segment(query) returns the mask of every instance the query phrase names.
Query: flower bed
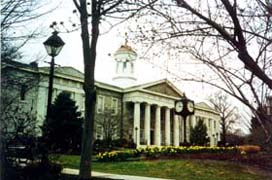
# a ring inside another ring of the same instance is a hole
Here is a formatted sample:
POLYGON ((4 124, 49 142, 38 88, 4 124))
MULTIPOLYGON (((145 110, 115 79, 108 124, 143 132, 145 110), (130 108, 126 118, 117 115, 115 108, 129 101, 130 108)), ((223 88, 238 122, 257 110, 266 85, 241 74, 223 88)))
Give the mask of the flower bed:
POLYGON ((130 158, 141 157, 149 158, 170 157, 179 157, 182 155, 204 154, 217 154, 217 156, 221 154, 234 154, 238 151, 236 147, 217 147, 195 146, 186 147, 182 146, 178 147, 170 146, 164 146, 162 147, 153 147, 139 148, 135 150, 117 151, 107 152, 103 153, 99 153, 96 157, 98 161, 108 162, 111 161, 122 161, 126 160, 130 158))
POLYGON ((105 162, 120 161, 124 161, 128 159, 129 158, 135 157, 136 153, 137 154, 135 150, 127 150, 123 151, 115 151, 100 153, 97 155, 96 156, 97 160, 101 162, 105 162))

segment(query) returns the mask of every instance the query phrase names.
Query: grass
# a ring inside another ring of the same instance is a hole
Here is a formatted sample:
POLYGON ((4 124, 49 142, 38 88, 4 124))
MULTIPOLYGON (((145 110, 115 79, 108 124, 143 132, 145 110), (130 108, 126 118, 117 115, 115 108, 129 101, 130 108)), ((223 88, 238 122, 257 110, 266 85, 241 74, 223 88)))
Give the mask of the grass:
MULTIPOLYGON (((174 179, 191 180, 263 180, 272 178, 263 174, 259 171, 252 171, 246 166, 241 165, 237 163, 230 162, 224 161, 200 160, 189 159, 185 160, 181 159, 176 159, 172 160, 160 160, 138 161, 116 162, 107 163, 97 162, 93 162, 93 171, 118 174, 134 175, 151 177, 166 178, 174 179)), ((55 159, 61 163, 65 168, 79 168, 79 156, 64 155, 60 155, 55 159)))

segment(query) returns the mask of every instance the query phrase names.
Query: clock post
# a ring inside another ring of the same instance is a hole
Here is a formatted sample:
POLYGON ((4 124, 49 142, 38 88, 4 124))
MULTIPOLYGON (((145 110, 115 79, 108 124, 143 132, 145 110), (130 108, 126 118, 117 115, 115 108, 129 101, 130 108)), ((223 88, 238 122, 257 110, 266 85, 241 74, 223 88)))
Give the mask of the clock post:
POLYGON ((182 116, 184 120, 184 140, 183 144, 186 145, 188 145, 186 135, 187 137, 186 124, 186 120, 187 116, 195 114, 194 113, 195 109, 194 105, 194 101, 191 100, 186 97, 185 94, 184 94, 180 100, 175 101, 175 113, 182 116))

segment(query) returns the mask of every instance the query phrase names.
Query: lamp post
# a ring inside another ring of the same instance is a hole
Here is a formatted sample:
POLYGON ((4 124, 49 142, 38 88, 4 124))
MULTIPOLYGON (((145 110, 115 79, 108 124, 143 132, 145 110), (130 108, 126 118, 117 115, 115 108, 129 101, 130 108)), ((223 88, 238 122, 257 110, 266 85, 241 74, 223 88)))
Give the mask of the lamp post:
POLYGON ((195 109, 194 105, 194 101, 193 101, 189 99, 184 95, 180 100, 175 101, 175 113, 182 116, 184 120, 184 145, 187 145, 187 140, 186 135, 187 137, 186 128, 186 120, 187 116, 195 114, 194 113, 195 109))
POLYGON ((48 91, 47 107, 46 120, 48 120, 48 117, 50 113, 51 109, 52 96, 53 84, 54 70, 55 60, 54 58, 59 54, 63 47, 65 43, 63 41, 58 35, 58 31, 54 31, 50 37, 43 43, 49 56, 53 57, 52 58, 50 64, 49 80, 48 91))
POLYGON ((135 137, 136 135, 135 139, 136 147, 136 149, 138 145, 137 142, 138 144, 137 139, 138 139, 137 136, 138 127, 136 125, 135 130, 135 137))

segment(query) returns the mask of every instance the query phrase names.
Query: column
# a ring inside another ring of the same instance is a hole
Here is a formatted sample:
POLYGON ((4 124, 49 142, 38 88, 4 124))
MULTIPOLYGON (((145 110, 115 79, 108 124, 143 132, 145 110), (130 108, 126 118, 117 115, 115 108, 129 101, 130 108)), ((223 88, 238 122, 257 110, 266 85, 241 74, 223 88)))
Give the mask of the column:
POLYGON ((161 144, 161 114, 160 110, 161 112, 161 107, 157 105, 156 107, 156 111, 155 124, 155 134, 154 132, 155 138, 155 145, 160 146, 161 144))
POLYGON ((190 117, 192 122, 192 127, 195 127, 196 125, 196 119, 195 115, 191 115, 190 117))
POLYGON ((171 134, 170 125, 170 109, 167 107, 165 110, 165 143, 168 147, 171 143, 171 139, 170 141, 171 134))
POLYGON ((210 145, 211 147, 211 145, 213 142, 212 143, 213 139, 211 129, 209 125, 209 119, 204 117, 203 116, 204 122, 203 120, 204 123, 207 127, 207 132, 209 139, 210 137, 210 143, 209 141, 210 145))
POLYGON ((216 130, 216 121, 214 119, 210 119, 211 121, 211 131, 212 135, 216 133, 215 128, 216 130))
POLYGON ((178 115, 174 115, 174 146, 179 146, 179 119, 178 115))
POLYGON ((145 117, 144 122, 145 122, 144 126, 145 130, 144 128, 145 133, 144 134, 145 140, 148 146, 149 144, 150 146, 150 111, 151 107, 150 109, 150 104, 145 104, 145 117))
POLYGON ((133 127, 134 137, 133 135, 134 142, 137 146, 140 145, 140 104, 139 102, 135 102, 134 105, 134 123, 133 127))

